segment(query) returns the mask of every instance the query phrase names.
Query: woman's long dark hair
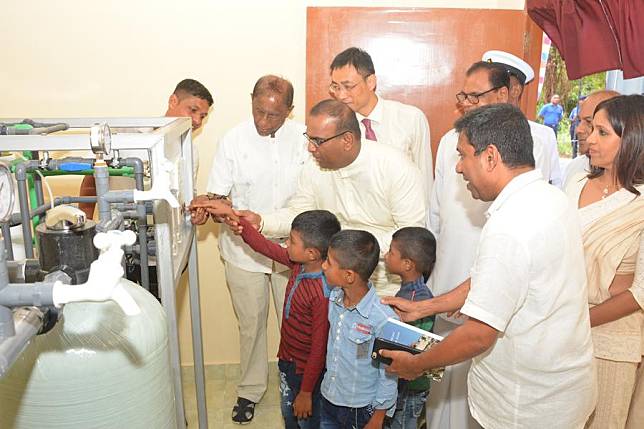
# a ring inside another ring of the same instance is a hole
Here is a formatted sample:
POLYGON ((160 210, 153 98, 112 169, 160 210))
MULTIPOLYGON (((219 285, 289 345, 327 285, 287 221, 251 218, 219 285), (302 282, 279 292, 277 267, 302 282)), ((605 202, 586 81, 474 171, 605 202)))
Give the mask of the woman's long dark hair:
MULTIPOLYGON (((613 166, 616 178, 621 186, 630 192, 640 196, 640 192, 634 186, 644 184, 644 95, 624 95, 605 100, 598 104, 595 110, 594 115, 601 110, 605 110, 612 128, 621 139, 620 146, 613 162, 613 166)), ((604 168, 592 166, 588 179, 599 177, 604 174, 604 168)))

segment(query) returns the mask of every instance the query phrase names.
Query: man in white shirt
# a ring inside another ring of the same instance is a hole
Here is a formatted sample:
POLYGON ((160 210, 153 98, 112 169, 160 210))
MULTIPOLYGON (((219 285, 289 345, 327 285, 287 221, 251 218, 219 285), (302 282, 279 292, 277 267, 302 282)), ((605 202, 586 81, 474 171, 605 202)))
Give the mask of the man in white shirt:
MULTIPOLYGON (((200 129, 204 121, 208 115, 213 102, 213 97, 207 88, 199 82, 193 79, 184 79, 177 84, 173 92, 168 99, 168 106, 164 116, 169 117, 190 117, 192 122, 192 129, 193 133, 200 129)), ((96 196, 95 180, 93 175, 88 175, 83 178, 79 192, 79 196, 96 196)), ((84 211, 88 219, 93 218, 95 207, 95 203, 80 203, 79 208, 84 211)), ((110 183, 110 188, 129 189, 135 188, 133 180, 125 181, 126 185, 121 181, 117 179, 116 183, 110 183)), ((193 140, 193 170, 195 180, 199 162, 198 151, 193 140)), ((130 150, 126 151, 121 151, 120 155, 123 159, 129 156, 136 156, 141 157, 138 150, 130 150)))
POLYGON ((482 107, 470 112, 456 122, 455 127, 459 135, 457 172, 463 176, 472 197, 491 203, 486 212, 487 221, 482 232, 470 278, 451 292, 430 300, 414 302, 396 298, 383 300, 399 308, 403 320, 459 309, 468 318, 441 343, 419 355, 390 351, 382 352, 383 356, 393 358, 389 371, 406 379, 413 379, 426 370, 473 358, 468 376, 469 406, 474 417, 484 428, 532 428, 537 427, 582 428, 594 407, 597 394, 592 352, 583 249, 577 212, 561 191, 547 184, 534 168, 529 124, 518 108, 504 103, 482 107))
POLYGON ((564 182, 564 190, 567 186, 569 181, 574 177, 579 177, 579 173, 585 172, 586 174, 590 172, 590 160, 587 154, 588 150, 588 145, 586 140, 593 130, 592 120, 596 106, 603 101, 620 95, 618 92, 610 90, 598 90, 588 95, 586 99, 580 104, 578 115, 580 119, 579 124, 576 129, 576 133, 578 138, 579 152, 579 156, 570 161, 565 171, 564 182))
POLYGON ((429 124, 423 112, 416 107, 380 97, 376 93, 377 80, 373 63, 369 54, 361 49, 352 46, 336 56, 330 66, 331 80, 329 92, 333 98, 344 103, 355 112, 361 128, 363 139, 388 144, 401 150, 420 169, 427 201, 433 185, 433 167, 429 124))
MULTIPOLYGON (((437 260, 429 282, 430 288, 435 296, 449 292, 469 277, 481 231, 486 221, 485 212, 489 206, 488 202, 472 199, 461 176, 457 174, 454 168, 458 160, 457 148, 458 134, 451 129, 441 140, 438 149, 436 167, 436 177, 429 210, 429 227, 437 238, 437 260)), ((467 361, 447 368, 441 383, 434 383, 427 403, 428 429, 473 428, 479 427, 468 414, 466 378, 469 365, 467 361)), ((510 85, 509 76, 505 68, 488 62, 476 62, 466 72, 463 90, 456 96, 460 107, 465 113, 484 105, 507 102, 510 85)), ((434 329, 438 335, 447 335, 460 324, 460 320, 440 315, 436 318, 434 329)), ((546 168, 548 159, 537 155, 543 153, 541 140, 533 135, 533 157, 539 160, 537 167, 546 168)))
POLYGON ((297 190, 284 209, 275 210, 266 209, 260 214, 241 210, 240 215, 244 216, 267 236, 282 236, 289 231, 292 219, 298 214, 306 210, 323 209, 333 212, 338 218, 343 228, 367 230, 378 239, 381 250, 381 259, 371 279, 379 295, 394 295, 400 287, 400 279, 385 273, 383 256, 389 247, 392 234, 398 229, 408 226, 424 226, 426 214, 420 171, 396 149, 374 142, 361 142, 361 133, 355 113, 343 103, 333 100, 324 100, 312 108, 307 123, 308 150, 314 158, 305 165, 297 182, 297 190))
MULTIPOLYGON (((518 57, 507 52, 495 50, 491 50, 483 54, 482 60, 501 65, 506 69, 510 76, 510 85, 508 97, 508 102, 518 107, 524 90, 524 86, 532 81, 535 75, 534 71, 530 65, 518 57)), ((539 123, 533 121, 529 121, 532 134, 538 136, 543 143, 544 152, 542 155, 535 153, 535 160, 542 171, 544 178, 557 187, 562 188, 563 183, 556 137, 551 128, 539 123), (539 157, 544 156, 544 162, 540 162, 539 157)))
MULTIPOLYGON (((284 206, 296 189, 296 181, 302 167, 309 157, 304 136, 304 125, 286 119, 293 108, 293 88, 290 82, 276 76, 269 75, 259 78, 252 92, 252 120, 247 120, 226 133, 219 143, 214 159, 207 189, 211 198, 218 199, 229 198, 235 208, 260 211, 274 211, 284 206)), ((240 333, 240 379, 237 390, 238 399, 233 412, 233 421, 237 423, 247 423, 252 420, 255 403, 259 402, 266 390, 268 378, 267 338, 266 327, 271 290, 277 316, 280 324, 286 286, 289 275, 287 268, 255 252, 227 228, 220 228, 219 245, 234 309, 238 318, 240 333)), ((205 212, 201 211, 193 216, 193 223, 203 224, 206 220, 205 212)), ((277 237, 288 236, 287 232, 277 237)))

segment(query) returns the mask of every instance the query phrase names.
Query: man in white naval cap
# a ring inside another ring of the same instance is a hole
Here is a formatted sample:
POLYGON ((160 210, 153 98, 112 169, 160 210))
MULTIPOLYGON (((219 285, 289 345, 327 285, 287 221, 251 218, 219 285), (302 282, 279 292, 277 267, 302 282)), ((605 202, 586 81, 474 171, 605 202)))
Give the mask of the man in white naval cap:
MULTIPOLYGON (((508 102, 518 107, 525 85, 529 83, 534 79, 535 75, 531 66, 523 60, 512 54, 503 51, 495 50, 490 50, 483 54, 482 60, 500 65, 507 69, 510 76, 510 88, 508 96, 508 102)), ((528 121, 533 135, 537 135, 544 142, 544 153, 540 155, 544 157, 550 162, 544 163, 549 166, 549 171, 542 171, 544 178, 554 185, 561 188, 563 184, 563 179, 561 170, 556 138, 551 128, 533 121, 528 121)), ((536 165, 545 164, 538 161, 539 154, 535 152, 535 157, 536 165)))
MULTIPOLYGON (((485 214, 491 203, 473 199, 464 178, 456 172, 455 167, 458 161, 457 143, 459 134, 453 128, 443 136, 440 142, 436 159, 435 180, 430 201, 428 226, 437 238, 437 260, 429 282, 434 297, 449 292, 469 278, 481 232, 486 220, 485 214)), ((467 374, 471 360, 448 366, 440 383, 433 383, 427 404, 428 429, 446 429, 457 428, 470 429, 480 427, 470 415, 467 398, 467 374)), ((460 110, 467 112, 482 106, 499 103, 508 103, 511 86, 510 74, 507 66, 486 61, 475 62, 466 72, 462 89, 456 96, 460 110)), ((462 324, 461 320, 440 313, 436 318, 434 329, 437 334, 445 336, 462 324)), ((538 170, 549 172, 549 158, 544 157, 544 142, 531 130, 533 141, 533 154, 538 170)))

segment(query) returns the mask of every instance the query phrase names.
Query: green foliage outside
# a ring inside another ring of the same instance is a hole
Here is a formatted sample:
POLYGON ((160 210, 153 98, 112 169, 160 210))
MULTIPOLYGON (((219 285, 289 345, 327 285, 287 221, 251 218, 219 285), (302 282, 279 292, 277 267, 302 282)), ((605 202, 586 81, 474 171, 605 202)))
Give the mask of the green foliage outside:
POLYGON ((559 153, 563 157, 571 157, 572 153, 570 133, 569 135, 570 121, 568 118, 571 112, 577 104, 580 95, 587 95, 593 91, 605 88, 606 73, 603 72, 588 76, 583 77, 582 79, 571 81, 567 78, 565 62, 561 57, 557 49, 552 45, 550 50, 548 62, 546 66, 546 73, 542 90, 536 106, 536 113, 538 113, 543 105, 548 103, 553 94, 559 94, 561 98, 561 104, 564 109, 564 119, 560 122, 557 137, 559 153))

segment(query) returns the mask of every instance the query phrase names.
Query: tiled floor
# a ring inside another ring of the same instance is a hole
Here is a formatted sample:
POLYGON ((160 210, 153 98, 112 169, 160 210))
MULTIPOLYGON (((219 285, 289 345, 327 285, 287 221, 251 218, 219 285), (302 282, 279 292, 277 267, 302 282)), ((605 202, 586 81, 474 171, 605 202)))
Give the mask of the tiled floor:
MULTIPOLYGON (((209 428, 214 429, 238 429, 243 426, 232 423, 231 418, 232 408, 236 401, 236 387, 239 377, 239 365, 235 364, 214 365, 205 367, 206 379, 206 394, 209 428)), ((284 427, 279 406, 278 373, 276 362, 270 362, 269 367, 269 386, 261 402, 256 406, 254 420, 243 428, 281 429, 284 427)), ((189 429, 198 429, 198 422, 193 367, 183 368, 183 377, 185 409, 189 429)))

